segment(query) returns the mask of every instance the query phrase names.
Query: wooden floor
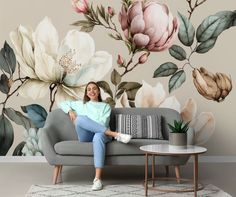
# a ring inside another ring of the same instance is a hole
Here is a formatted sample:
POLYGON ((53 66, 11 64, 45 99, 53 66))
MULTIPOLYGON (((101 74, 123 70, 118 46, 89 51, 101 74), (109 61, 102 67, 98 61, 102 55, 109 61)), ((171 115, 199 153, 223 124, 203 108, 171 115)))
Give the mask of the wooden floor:
MULTIPOLYGON (((52 184, 53 167, 45 163, 0 163, 0 187, 1 189, 0 196, 9 197, 23 197, 32 184, 52 184)), ((236 163, 199 163, 199 180, 204 184, 212 184, 220 188, 233 196, 236 196, 236 163)), ((103 179, 104 185, 113 184, 132 184, 141 183, 144 178, 144 167, 113 166, 111 167, 105 167, 104 172, 103 179)), ((79 167, 63 167, 62 172, 62 179, 65 184, 92 184, 94 174, 94 170, 92 166, 87 166, 85 167, 81 166, 79 167)), ((192 167, 192 163, 180 168, 181 177, 186 178, 190 178, 193 176, 192 167)), ((165 168, 161 166, 156 171, 158 176, 165 176, 165 168)), ((174 175, 174 167, 170 167, 170 176, 174 175)))

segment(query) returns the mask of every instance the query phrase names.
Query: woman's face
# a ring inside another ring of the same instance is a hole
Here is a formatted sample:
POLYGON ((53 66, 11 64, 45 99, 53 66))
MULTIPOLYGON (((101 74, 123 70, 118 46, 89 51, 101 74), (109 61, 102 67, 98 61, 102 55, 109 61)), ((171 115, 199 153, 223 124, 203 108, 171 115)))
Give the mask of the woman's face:
POLYGON ((94 84, 89 84, 87 87, 87 95, 90 99, 90 100, 94 101, 98 101, 98 97, 100 92, 96 85, 94 84))

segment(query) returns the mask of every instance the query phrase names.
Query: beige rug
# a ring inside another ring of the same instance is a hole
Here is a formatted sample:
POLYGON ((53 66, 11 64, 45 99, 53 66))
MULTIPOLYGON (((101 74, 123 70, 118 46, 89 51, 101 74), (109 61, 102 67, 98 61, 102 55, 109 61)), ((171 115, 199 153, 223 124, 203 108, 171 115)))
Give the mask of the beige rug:
MULTIPOLYGON (((91 185, 32 185, 28 192, 27 191, 26 197, 101 197, 99 196, 108 197, 138 197, 145 196, 144 187, 140 184, 141 185, 135 184, 137 185, 106 185, 103 190, 99 191, 91 191, 91 185)), ((231 196, 217 187, 213 185, 206 185, 203 190, 198 191, 198 197, 231 197, 231 196)), ((156 196, 169 197, 188 197, 193 196, 193 192, 175 193, 169 193, 164 192, 156 191, 150 189, 148 192, 148 196, 152 197, 156 196)), ((189 188, 190 185, 184 184, 166 184, 162 183, 157 186, 162 189, 184 189, 189 188)))

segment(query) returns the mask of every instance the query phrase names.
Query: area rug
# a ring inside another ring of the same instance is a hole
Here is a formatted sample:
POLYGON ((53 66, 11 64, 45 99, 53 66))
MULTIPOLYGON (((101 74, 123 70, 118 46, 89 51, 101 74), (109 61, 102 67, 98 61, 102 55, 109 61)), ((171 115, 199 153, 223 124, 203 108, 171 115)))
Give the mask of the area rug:
MULTIPOLYGON (((101 197, 99 196, 106 197, 136 197, 145 196, 144 188, 141 184, 129 185, 106 185, 103 190, 99 191, 91 191, 91 185, 68 185, 64 184, 62 185, 32 185, 28 192, 27 191, 26 197, 101 197)), ((210 184, 211 185, 204 186, 203 190, 198 191, 198 197, 230 197, 232 196, 223 191, 219 188, 215 186, 210 184)), ((166 197, 190 197, 194 196, 192 192, 176 193, 162 192, 150 189, 148 192, 149 197, 159 196, 166 197)), ((184 189, 189 188, 190 185, 184 184, 171 184, 159 183, 158 186, 159 189, 184 189)))

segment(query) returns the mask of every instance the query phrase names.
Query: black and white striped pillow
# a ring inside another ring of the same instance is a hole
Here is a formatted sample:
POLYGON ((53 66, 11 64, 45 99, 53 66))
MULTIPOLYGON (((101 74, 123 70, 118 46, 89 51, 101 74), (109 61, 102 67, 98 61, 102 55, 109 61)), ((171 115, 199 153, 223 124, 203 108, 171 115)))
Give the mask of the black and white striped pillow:
POLYGON ((161 117, 157 115, 146 115, 148 116, 142 115, 135 115, 123 114, 119 114, 117 115, 116 116, 116 130, 119 132, 132 135, 132 138, 157 139, 163 139, 162 133, 161 130, 161 117))

